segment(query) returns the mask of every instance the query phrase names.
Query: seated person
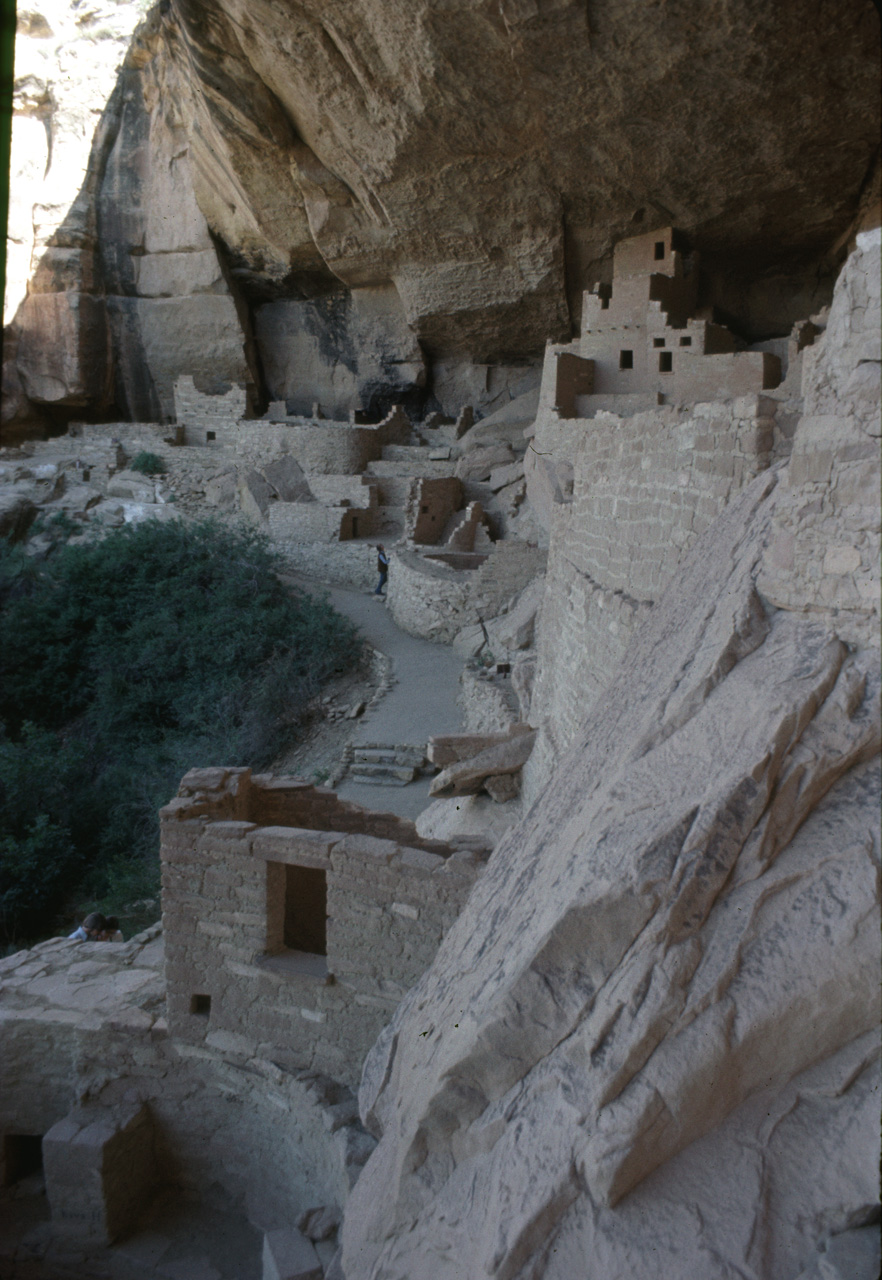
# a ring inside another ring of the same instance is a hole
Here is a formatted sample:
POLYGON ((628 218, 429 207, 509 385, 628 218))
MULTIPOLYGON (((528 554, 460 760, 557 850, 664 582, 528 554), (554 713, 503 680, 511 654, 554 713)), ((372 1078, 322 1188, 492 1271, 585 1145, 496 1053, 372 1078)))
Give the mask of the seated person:
POLYGON ((100 940, 104 941, 119 942, 125 941, 123 935, 119 927, 119 922, 116 916, 107 916, 104 920, 104 928, 100 935, 100 940))
POLYGON ((82 924, 72 934, 68 935, 69 939, 83 941, 87 940, 94 941, 100 940, 107 924, 103 915, 97 911, 86 916, 82 924))

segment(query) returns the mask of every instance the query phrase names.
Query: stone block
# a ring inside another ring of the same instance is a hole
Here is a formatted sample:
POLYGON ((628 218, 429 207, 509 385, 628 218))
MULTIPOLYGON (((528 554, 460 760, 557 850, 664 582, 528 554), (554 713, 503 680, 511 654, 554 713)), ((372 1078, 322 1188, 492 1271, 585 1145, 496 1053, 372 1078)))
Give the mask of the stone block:
POLYGON ((297 865, 306 865, 327 868, 330 864, 330 855, 333 848, 344 838, 342 833, 318 831, 294 827, 274 826, 260 828, 253 841, 253 849, 255 857, 268 861, 297 865))
POLYGON ((324 1271, 313 1244, 297 1228, 285 1228, 265 1233, 262 1260, 262 1280, 323 1280, 324 1271))
POLYGON ((152 1121, 146 1106, 137 1103, 123 1110, 85 1109, 74 1112, 51 1128, 43 1139, 43 1156, 47 1192, 53 1223, 64 1232, 95 1243, 109 1244, 127 1234, 145 1208, 158 1181, 152 1121))

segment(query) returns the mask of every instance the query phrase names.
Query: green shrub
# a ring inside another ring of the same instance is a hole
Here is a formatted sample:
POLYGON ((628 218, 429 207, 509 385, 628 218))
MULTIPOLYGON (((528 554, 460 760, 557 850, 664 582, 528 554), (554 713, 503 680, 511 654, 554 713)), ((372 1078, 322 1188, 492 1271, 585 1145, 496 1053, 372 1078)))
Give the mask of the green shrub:
POLYGON ((46 928, 66 895, 77 886, 97 899, 111 892, 111 880, 142 875, 137 864, 156 860, 158 808, 174 794, 181 776, 191 767, 214 764, 266 766, 291 737, 303 708, 325 678, 357 661, 361 647, 355 628, 321 600, 284 587, 274 572, 276 560, 260 535, 216 525, 171 523, 127 526, 94 543, 58 547, 42 564, 0 547, 0 723, 0 828, 15 844, 3 847, 7 880, 0 880, 1 929, 8 934, 33 927, 38 915, 46 928), (41 880, 39 870, 52 860, 54 869, 41 880))
POLYGON ((140 451, 133 459, 129 465, 129 469, 148 475, 155 475, 165 473, 168 468, 160 455, 147 451, 140 451))

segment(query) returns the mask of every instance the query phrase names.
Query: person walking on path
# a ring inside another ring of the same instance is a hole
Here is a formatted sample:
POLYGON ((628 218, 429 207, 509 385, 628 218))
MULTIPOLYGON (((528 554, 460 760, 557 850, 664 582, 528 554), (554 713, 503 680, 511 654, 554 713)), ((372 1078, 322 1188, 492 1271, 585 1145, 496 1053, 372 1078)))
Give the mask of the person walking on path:
POLYGON ((377 553, 377 568, 379 575, 379 579, 378 584, 374 592, 375 596, 381 596, 385 594, 385 590, 388 574, 388 558, 384 546, 378 543, 376 547, 377 553))

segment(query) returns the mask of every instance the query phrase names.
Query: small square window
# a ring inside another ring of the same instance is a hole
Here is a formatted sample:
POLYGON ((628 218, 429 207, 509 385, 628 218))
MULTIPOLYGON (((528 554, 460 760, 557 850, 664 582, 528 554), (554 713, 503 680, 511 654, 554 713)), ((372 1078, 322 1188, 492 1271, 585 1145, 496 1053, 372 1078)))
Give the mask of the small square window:
POLYGON ((665 259, 665 244, 663 240, 659 242, 655 242, 654 253, 655 260, 659 261, 665 259))
POLYGON ((206 431, 206 442, 211 442, 216 440, 216 433, 212 431, 206 431))
POLYGON ((211 1004, 211 997, 206 994, 195 994, 191 996, 190 1007, 190 1013, 197 1016, 206 1017, 210 1016, 211 1004))
POLYGON ((653 338, 653 346, 656 348, 664 348, 665 344, 665 338, 653 338))
POLYGON ((620 350, 620 355, 619 366, 620 370, 628 370, 633 368, 633 350, 620 350))
POLYGON ((679 338, 679 345, 682 347, 688 347, 692 345, 692 340, 691 336, 684 336, 679 338))
POLYGON ((663 351, 659 353, 659 371, 663 373, 668 373, 672 372, 672 352, 668 351, 663 351))

